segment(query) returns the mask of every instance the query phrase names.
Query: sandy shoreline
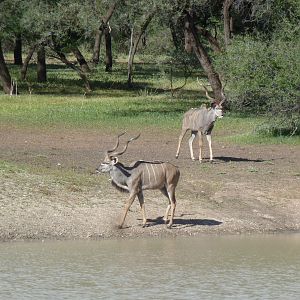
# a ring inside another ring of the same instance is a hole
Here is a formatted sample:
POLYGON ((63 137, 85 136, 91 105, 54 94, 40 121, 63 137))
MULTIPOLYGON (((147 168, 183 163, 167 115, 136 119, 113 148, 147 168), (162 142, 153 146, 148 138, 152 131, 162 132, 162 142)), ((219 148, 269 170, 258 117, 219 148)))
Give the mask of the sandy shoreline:
POLYGON ((256 201, 253 207, 252 198, 247 202, 241 203, 228 203, 224 197, 220 196, 221 192, 213 194, 209 200, 202 200, 199 206, 189 200, 182 200, 183 194, 178 191, 178 204, 172 229, 167 229, 162 219, 167 202, 158 192, 146 192, 146 211, 148 219, 148 226, 143 229, 138 200, 134 203, 127 217, 124 229, 118 229, 116 225, 122 213, 125 199, 124 194, 112 192, 113 190, 106 178, 101 178, 101 186, 75 188, 65 183, 58 183, 51 177, 21 173, 1 175, 2 187, 0 221, 0 241, 23 240, 68 239, 134 238, 159 237, 194 236, 205 234, 232 234, 251 233, 300 232, 299 209, 299 200, 290 201, 284 206, 281 202, 280 209, 272 200, 256 197, 256 201), (108 195, 103 199, 103 193, 108 195))
MULTIPOLYGON (((14 164, 14 168, 0 167, 0 241, 22 240, 127 238, 192 236, 206 234, 224 234, 290 232, 300 231, 300 147, 285 145, 263 145, 239 146, 220 143, 216 137, 214 142, 215 164, 193 162, 189 158, 187 146, 185 144, 181 157, 177 160, 170 156, 170 151, 176 149, 177 136, 156 132, 145 132, 142 140, 133 144, 122 160, 126 165, 137 159, 137 152, 140 159, 170 161, 178 165, 181 171, 181 177, 177 190, 177 205, 173 228, 168 230, 161 220, 167 204, 166 198, 158 191, 146 191, 145 196, 146 211, 149 227, 143 228, 138 200, 134 202, 125 222, 126 228, 119 230, 116 226, 123 210, 127 195, 114 190, 106 176, 96 176, 92 174, 103 157, 99 154, 99 132, 46 132, 19 130, 1 131, 0 161, 14 164), (25 164, 31 168, 18 169, 18 165, 25 164), (35 167, 39 169, 50 170, 44 172, 36 171, 35 167)), ((100 140, 107 141, 100 150, 102 151, 114 141, 105 136, 100 140)))

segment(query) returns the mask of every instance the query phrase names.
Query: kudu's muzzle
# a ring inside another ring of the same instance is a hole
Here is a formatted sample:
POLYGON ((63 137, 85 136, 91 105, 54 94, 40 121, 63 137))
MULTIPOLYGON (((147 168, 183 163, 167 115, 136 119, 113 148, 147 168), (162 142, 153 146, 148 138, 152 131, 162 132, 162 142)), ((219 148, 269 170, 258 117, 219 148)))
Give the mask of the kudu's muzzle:
POLYGON ((96 174, 109 172, 111 168, 111 166, 107 164, 103 163, 101 163, 99 167, 95 169, 96 174))

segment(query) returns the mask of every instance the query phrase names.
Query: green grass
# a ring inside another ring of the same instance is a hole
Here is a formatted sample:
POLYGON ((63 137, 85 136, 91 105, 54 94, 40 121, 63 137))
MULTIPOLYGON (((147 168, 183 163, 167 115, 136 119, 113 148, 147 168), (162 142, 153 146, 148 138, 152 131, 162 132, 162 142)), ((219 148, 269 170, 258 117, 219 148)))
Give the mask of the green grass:
MULTIPOLYGON (((55 127, 78 128, 105 128, 109 130, 117 128, 127 129, 157 127, 163 130, 180 130, 183 113, 192 107, 198 107, 207 101, 203 91, 195 79, 201 72, 197 69, 188 80, 187 85, 172 97, 169 88, 168 66, 151 64, 136 64, 135 68, 133 89, 128 89, 126 83, 126 64, 115 64, 112 74, 103 71, 101 66, 94 70, 90 76, 93 92, 87 95, 84 94, 83 85, 76 73, 58 64, 48 65, 48 82, 43 84, 35 82, 35 65, 30 66, 27 82, 19 82, 20 95, 16 97, 0 95, 0 125, 11 125, 17 127, 35 127, 47 129, 55 127), (29 95, 29 87, 33 94, 29 95)), ((262 143, 277 143, 300 144, 300 137, 274 137, 259 135, 255 129, 266 120, 264 118, 249 116, 243 116, 227 113, 224 118, 216 123, 215 132, 219 134, 220 139, 237 144, 262 143)), ((177 69, 174 86, 180 86, 184 80, 181 73, 177 69)), ((9 66, 13 78, 19 79, 19 69, 14 66, 9 66)))
POLYGON ((122 99, 113 97, 109 98, 102 98, 92 97, 87 99, 82 97, 69 97, 29 96, 7 97, 1 96, 0 101, 1 105, 0 110, 0 118, 2 123, 12 124, 16 126, 32 126, 47 127, 51 126, 78 127, 132 127, 137 126, 141 127, 156 126, 161 126, 164 128, 179 128, 183 112, 191 106, 196 106, 197 103, 190 101, 175 101, 158 96, 145 98, 140 96, 132 98, 123 97, 122 99))
POLYGON ((18 165, 8 162, 0 160, 0 174, 3 173, 8 174, 21 173, 25 171, 26 169, 26 167, 18 164, 18 165))
POLYGON ((255 133, 247 132, 243 134, 238 134, 234 136, 230 136, 225 138, 225 140, 234 144, 281 144, 296 145, 300 145, 300 137, 298 136, 276 136, 278 137, 270 136, 266 136, 255 133))
POLYGON ((84 187, 94 186, 98 184, 107 179, 102 176, 96 176, 86 173, 79 173, 73 170, 69 169, 61 169, 59 168, 55 169, 51 168, 47 168, 40 166, 28 164, 14 163, 0 160, 0 181, 2 177, 13 177, 17 174, 32 174, 42 176, 43 178, 47 177, 53 182, 63 185, 71 187, 84 187))
POLYGON ((263 117, 251 116, 247 116, 249 117, 229 113, 223 118, 216 123, 216 130, 222 130, 223 136, 219 137, 219 139, 235 144, 279 144, 300 145, 300 136, 277 136, 265 135, 258 132, 257 129, 260 125, 265 123, 267 119, 263 117))

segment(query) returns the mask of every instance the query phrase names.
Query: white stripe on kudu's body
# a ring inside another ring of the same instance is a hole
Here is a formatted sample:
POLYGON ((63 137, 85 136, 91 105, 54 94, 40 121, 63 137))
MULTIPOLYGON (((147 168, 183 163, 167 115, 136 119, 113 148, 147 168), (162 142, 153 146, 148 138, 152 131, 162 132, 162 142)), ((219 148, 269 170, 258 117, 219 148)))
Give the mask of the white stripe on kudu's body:
POLYGON ((168 162, 152 161, 144 161, 140 160, 135 162, 128 167, 118 162, 117 156, 123 154, 126 150, 129 143, 139 137, 138 136, 127 141, 123 151, 111 153, 116 150, 119 144, 119 137, 124 134, 120 134, 117 139, 117 142, 115 146, 112 150, 108 150, 104 160, 96 170, 98 172, 109 172, 112 180, 112 184, 118 189, 129 193, 129 197, 125 206, 125 210, 121 219, 119 226, 119 228, 122 228, 128 211, 136 196, 138 197, 143 217, 143 226, 145 226, 147 221, 145 213, 143 190, 152 189, 159 189, 168 199, 168 204, 164 219, 167 225, 170 210, 171 214, 169 222, 167 226, 172 227, 176 204, 175 191, 180 175, 179 168, 168 162))

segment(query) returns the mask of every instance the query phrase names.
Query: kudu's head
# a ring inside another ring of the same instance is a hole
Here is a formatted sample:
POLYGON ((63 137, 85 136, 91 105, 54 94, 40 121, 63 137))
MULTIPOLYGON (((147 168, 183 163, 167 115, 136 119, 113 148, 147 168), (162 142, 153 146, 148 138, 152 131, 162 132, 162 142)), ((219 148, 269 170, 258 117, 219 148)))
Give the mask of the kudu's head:
POLYGON ((226 98, 224 92, 224 87, 222 87, 221 95, 222 99, 220 100, 215 99, 210 96, 209 95, 207 87, 203 84, 200 83, 198 78, 197 76, 197 81, 200 85, 204 87, 206 96, 210 101, 211 102, 210 109, 212 109, 214 112, 217 118, 222 118, 224 113, 223 103, 225 102, 226 98))
POLYGON ((212 101, 211 108, 214 112, 217 118, 222 118, 223 116, 223 112, 224 114, 222 104, 223 102, 222 101, 220 102, 214 101, 213 103, 212 101))
POLYGON ((123 149, 119 152, 113 152, 118 148, 119 144, 119 138, 125 134, 127 132, 123 132, 117 136, 117 141, 113 149, 107 150, 103 161, 100 165, 96 170, 97 173, 101 173, 100 172, 104 173, 109 172, 112 170, 113 166, 117 164, 118 162, 118 157, 116 157, 123 154, 126 152, 128 145, 130 142, 139 138, 140 134, 128 140, 127 141, 123 149))

